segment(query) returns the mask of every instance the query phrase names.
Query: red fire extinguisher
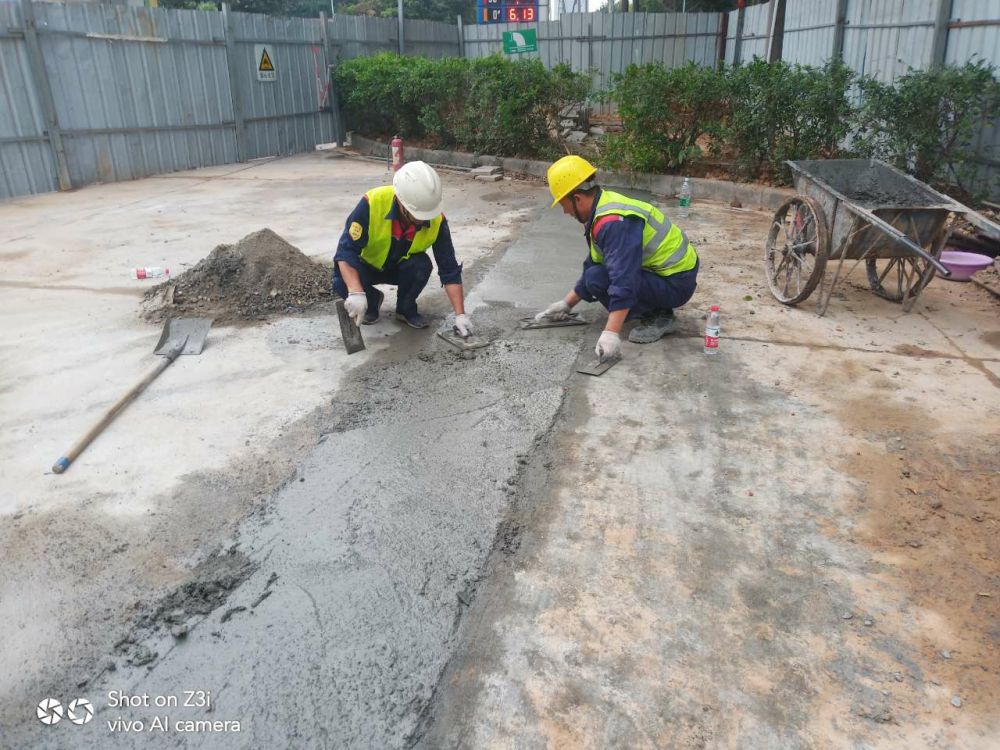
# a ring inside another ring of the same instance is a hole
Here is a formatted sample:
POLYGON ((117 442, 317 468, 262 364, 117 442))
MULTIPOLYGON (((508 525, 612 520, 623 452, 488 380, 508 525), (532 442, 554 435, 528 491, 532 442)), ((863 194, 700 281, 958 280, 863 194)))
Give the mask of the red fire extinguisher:
POLYGON ((404 156, 403 141, 397 134, 392 140, 390 145, 391 159, 391 164, 393 171, 397 171, 402 167, 405 162, 404 156))

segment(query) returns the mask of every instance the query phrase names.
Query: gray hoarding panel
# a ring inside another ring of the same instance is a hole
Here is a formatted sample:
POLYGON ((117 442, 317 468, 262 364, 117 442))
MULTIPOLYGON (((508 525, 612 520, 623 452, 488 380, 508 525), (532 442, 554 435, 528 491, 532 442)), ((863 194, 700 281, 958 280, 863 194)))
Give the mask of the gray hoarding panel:
MULTIPOLYGON (((962 65, 973 60, 981 60, 1000 69, 1000 4, 983 2, 979 0, 952 0, 952 24, 972 23, 976 25, 954 27, 949 29, 945 57, 945 63, 953 65, 962 65)), ((981 156, 978 162, 978 181, 973 187, 992 196, 994 200, 1000 199, 1000 116, 975 140, 981 156)))
POLYGON ((39 3, 35 5, 43 53, 53 89, 59 123, 66 145, 67 161, 74 184, 131 179, 158 173, 228 162, 235 158, 235 141, 224 133, 232 119, 223 45, 213 42, 223 36, 218 13, 171 11, 90 4, 61 4, 39 3))
POLYGON ((836 3, 828 0, 801 0, 786 3, 786 11, 782 55, 782 59, 791 63, 816 66, 824 65, 832 57, 836 18, 836 3))
POLYGON ((246 120, 244 152, 247 159, 296 153, 312 149, 317 144, 333 140, 332 119, 322 106, 327 81, 321 25, 319 19, 279 18, 255 14, 233 13, 236 59, 234 85, 239 86, 246 120), (275 80, 262 80, 259 71, 267 65, 262 59, 264 50, 275 74, 275 80))
POLYGON ((0 199, 58 189, 58 179, 53 155, 46 135, 43 111, 39 101, 29 64, 26 43, 19 31, 23 26, 20 5, 11 3, 0 3, 0 199))
POLYGON ((908 67, 925 68, 929 65, 938 0, 853 0, 848 3, 847 20, 844 37, 844 63, 860 74, 870 75, 889 83, 907 71, 908 67))

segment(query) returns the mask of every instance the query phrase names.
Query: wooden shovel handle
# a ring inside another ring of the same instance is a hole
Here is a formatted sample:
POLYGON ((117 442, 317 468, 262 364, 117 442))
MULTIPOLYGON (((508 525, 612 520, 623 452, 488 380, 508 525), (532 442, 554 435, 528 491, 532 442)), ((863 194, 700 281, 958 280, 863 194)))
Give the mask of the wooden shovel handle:
POLYGON ((82 452, 115 418, 122 410, 141 393, 180 355, 183 344, 164 355, 163 360, 138 383, 120 398, 88 432, 63 456, 58 459, 52 467, 52 471, 57 474, 63 473, 82 452))

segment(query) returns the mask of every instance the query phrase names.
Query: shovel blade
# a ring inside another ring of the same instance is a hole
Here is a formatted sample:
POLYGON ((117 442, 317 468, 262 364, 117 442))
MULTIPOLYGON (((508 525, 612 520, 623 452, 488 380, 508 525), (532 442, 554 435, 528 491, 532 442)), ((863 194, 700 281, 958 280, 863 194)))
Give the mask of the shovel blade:
POLYGON ((360 330, 348 313, 344 304, 344 300, 338 298, 335 302, 335 308, 337 312, 342 338, 348 355, 364 350, 366 347, 360 330))
POLYGON ((175 318, 166 321, 155 349, 154 353, 158 355, 200 355, 203 349, 209 331, 213 323, 213 318, 175 318))

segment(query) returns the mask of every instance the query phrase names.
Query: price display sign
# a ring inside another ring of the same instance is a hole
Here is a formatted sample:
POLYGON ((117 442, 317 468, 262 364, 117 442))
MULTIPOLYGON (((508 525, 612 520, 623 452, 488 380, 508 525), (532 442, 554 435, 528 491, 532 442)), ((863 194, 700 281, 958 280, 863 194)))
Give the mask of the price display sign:
POLYGON ((481 24, 500 23, 536 23, 539 19, 539 0, 477 0, 477 23, 481 24))

